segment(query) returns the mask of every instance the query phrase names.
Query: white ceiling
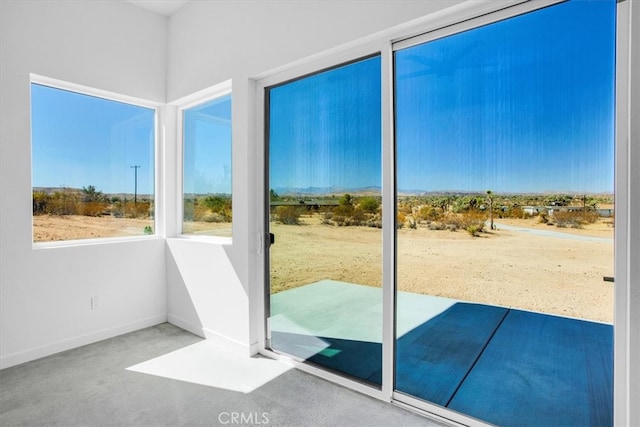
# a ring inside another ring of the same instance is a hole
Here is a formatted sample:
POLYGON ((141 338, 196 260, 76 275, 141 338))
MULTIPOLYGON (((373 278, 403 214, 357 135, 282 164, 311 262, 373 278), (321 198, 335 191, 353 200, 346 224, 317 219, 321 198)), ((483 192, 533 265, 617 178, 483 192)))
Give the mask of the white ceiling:
POLYGON ((162 15, 169 16, 176 12, 191 0, 125 0, 132 4, 146 9, 162 15))

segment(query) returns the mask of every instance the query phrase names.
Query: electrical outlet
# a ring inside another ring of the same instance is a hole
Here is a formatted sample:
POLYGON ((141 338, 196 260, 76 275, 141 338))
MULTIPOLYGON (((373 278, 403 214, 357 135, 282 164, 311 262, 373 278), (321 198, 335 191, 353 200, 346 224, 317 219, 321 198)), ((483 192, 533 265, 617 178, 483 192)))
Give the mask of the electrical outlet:
POLYGON ((98 296, 95 296, 91 297, 91 309, 94 310, 98 309, 99 305, 99 298, 98 296))

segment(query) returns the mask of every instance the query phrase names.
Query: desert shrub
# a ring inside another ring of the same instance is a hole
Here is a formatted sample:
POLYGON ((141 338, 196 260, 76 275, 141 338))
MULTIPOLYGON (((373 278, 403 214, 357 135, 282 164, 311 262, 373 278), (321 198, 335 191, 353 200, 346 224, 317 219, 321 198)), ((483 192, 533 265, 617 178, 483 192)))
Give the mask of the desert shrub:
POLYGON ((365 197, 362 197, 359 202, 359 208, 363 210, 365 212, 372 213, 376 213, 378 210, 380 204, 379 201, 374 197, 369 196, 365 197))
POLYGON ((132 200, 126 200, 126 199, 111 205, 111 215, 117 218, 147 218, 151 216, 151 201, 142 201, 142 200, 135 202, 132 200))
POLYGON ((127 201, 124 207, 124 216, 131 218, 149 218, 152 213, 152 205, 150 201, 146 200, 140 200, 135 202, 133 201, 127 201))
POLYGON ((328 223, 332 223, 339 226, 358 226, 367 225, 368 218, 364 212, 361 209, 357 208, 351 211, 350 215, 333 214, 331 221, 327 221, 328 223))
POLYGON ((345 195, 341 196, 338 202, 340 206, 352 206, 353 204, 353 200, 351 195, 349 194, 343 194, 345 195))
POLYGON ((278 206, 276 209, 276 220, 281 223, 287 225, 300 225, 300 212, 297 206, 278 206))
POLYGON ((461 228, 463 228, 463 225, 460 216, 455 214, 449 214, 451 215, 446 215, 442 220, 441 222, 443 223, 444 229, 451 231, 456 231, 461 228))
POLYGON ((229 197, 219 196, 208 196, 204 198, 185 199, 184 216, 185 220, 189 220, 207 222, 230 222, 232 219, 231 199, 229 197))
POLYGON ((523 209, 521 207, 517 206, 513 206, 504 213, 504 216, 507 217, 515 218, 519 219, 523 219, 527 217, 530 217, 530 214, 525 213, 523 209))
POLYGON ((332 209, 334 210, 325 211, 322 215, 321 223, 326 225, 347 226, 360 226, 381 227, 381 215, 378 213, 374 214, 366 212, 359 206, 355 207, 351 205, 340 205, 332 209))
POLYGON ((483 232, 486 222, 486 214, 479 212, 473 212, 466 212, 460 216, 460 227, 468 231, 470 229, 474 230, 472 235, 476 235, 480 232, 483 232))
POLYGON ((100 216, 107 211, 109 207, 109 203, 105 201, 90 201, 84 202, 79 203, 79 207, 81 210, 81 214, 87 216, 93 216, 95 217, 100 216))
POLYGON ((322 214, 322 218, 321 223, 325 225, 333 225, 332 219, 334 215, 333 213, 334 212, 326 211, 322 214))
MULTIPOLYGON (((189 213, 190 218, 194 221, 205 221, 205 217, 206 217, 212 213, 210 209, 205 205, 196 199, 192 205, 189 213)), ((185 219, 189 218, 185 210, 185 219)))
POLYGON ((591 224, 597 222, 600 217, 596 210, 587 210, 582 212, 582 217, 585 222, 591 224))
POLYGON ((210 223, 216 223, 227 222, 225 216, 219 213, 215 212, 208 212, 201 217, 201 221, 207 222, 210 223))
POLYGON ((87 187, 83 187, 81 191, 82 195, 82 200, 85 202, 106 201, 106 196, 102 192, 97 190, 95 186, 90 185, 87 187))
POLYGON ((55 215, 76 215, 80 213, 79 204, 79 197, 77 193, 65 189, 65 190, 55 192, 49 196, 46 205, 45 213, 55 215))
POLYGON ((360 207, 353 209, 350 219, 352 223, 351 225, 361 225, 365 222, 367 218, 364 211, 360 207))
POLYGON ((198 205, 202 205, 202 207, 207 210, 201 213, 202 217, 206 216, 209 217, 211 213, 218 214, 223 218, 221 222, 230 222, 232 219, 232 199, 228 196, 215 195, 211 196, 208 196, 203 199, 198 199, 198 205))
POLYGON ((407 216, 407 222, 410 229, 417 229, 417 223, 415 219, 411 216, 407 216))
POLYGON ((442 217, 443 215, 442 211, 438 208, 430 206, 421 206, 418 212, 417 219, 419 220, 423 220, 436 221, 442 217))
POLYGON ((354 210, 354 209, 353 205, 349 204, 342 204, 338 206, 336 206, 333 210, 333 214, 339 216, 343 217, 347 217, 351 216, 354 210))
POLYGON ((229 198, 221 196, 216 195, 212 196, 208 196, 203 199, 201 203, 213 212, 222 212, 225 208, 230 207, 231 201, 229 198))
POLYGON ((33 211, 34 215, 42 214, 46 213, 47 204, 48 200, 48 195, 43 191, 33 191, 32 195, 33 211))
POLYGON ((342 226, 346 225, 346 217, 342 215, 333 215, 332 222, 333 220, 333 224, 340 226, 342 226))
POLYGON ((590 223, 594 223, 598 218, 597 212, 593 211, 556 211, 553 216, 557 227, 565 228, 582 228, 586 224, 590 223))
POLYGON ((403 203, 398 205, 398 212, 403 214, 406 215, 411 215, 413 212, 411 204, 407 203, 403 203))
POLYGON ((549 215, 545 212, 540 212, 538 215, 538 222, 541 223, 547 224, 549 221, 549 215))
MULTIPOLYGON (((194 208, 192 218, 193 221, 206 222, 227 222, 224 214, 214 212, 210 209, 203 205, 196 205, 194 208)), ((184 219, 187 219, 186 215, 184 219)))
POLYGON ((480 230, 479 230, 477 225, 468 225, 465 230, 473 237, 477 237, 480 230))
POLYGON ((406 217, 404 213, 400 212, 398 212, 397 217, 396 227, 399 229, 403 228, 406 220, 406 217))

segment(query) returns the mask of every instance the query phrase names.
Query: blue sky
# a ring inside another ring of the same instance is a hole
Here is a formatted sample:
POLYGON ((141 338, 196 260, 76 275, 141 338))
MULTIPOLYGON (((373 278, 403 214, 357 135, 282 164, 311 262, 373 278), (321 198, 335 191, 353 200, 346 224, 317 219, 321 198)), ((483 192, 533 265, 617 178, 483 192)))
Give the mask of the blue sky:
POLYGON ((154 140, 155 110, 53 88, 32 83, 31 87, 32 115, 32 182, 34 187, 61 187, 80 188, 92 185, 104 193, 133 193, 135 185, 135 171, 131 166, 138 165, 138 194, 154 194, 154 140))
POLYGON ((232 160, 231 127, 231 94, 189 109, 184 111, 184 176, 183 189, 185 193, 208 194, 206 193, 231 194, 232 184, 231 168, 232 160))
POLYGON ((614 35, 615 3, 611 1, 573 1, 401 51, 396 54, 397 97, 398 186, 405 189, 519 192, 569 191, 582 192, 613 192, 614 84, 614 35))
MULTIPOLYGON (((446 191, 543 192, 613 192, 615 2, 604 1, 574 1, 396 52, 396 94, 397 179, 399 190, 446 191)), ((273 88, 270 94, 270 187, 337 187, 352 188, 380 185, 380 60, 373 58, 273 88)))
POLYGON ((381 64, 379 56, 308 77, 274 88, 270 90, 270 121, 269 125, 270 175, 272 188, 295 187, 299 188, 336 186, 352 188, 381 185, 381 118, 380 114, 381 92, 381 64))

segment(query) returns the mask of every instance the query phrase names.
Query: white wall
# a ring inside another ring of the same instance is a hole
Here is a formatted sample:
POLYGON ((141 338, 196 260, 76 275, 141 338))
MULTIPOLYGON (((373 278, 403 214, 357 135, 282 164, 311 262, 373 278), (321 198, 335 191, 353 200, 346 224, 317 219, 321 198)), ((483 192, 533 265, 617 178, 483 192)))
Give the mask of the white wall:
POLYGON ((33 250, 31 240, 31 187, 29 73, 34 73, 96 88, 160 102, 165 102, 167 19, 120 1, 4 1, 0 2, 0 208, 0 368, 164 321, 166 317, 165 243, 161 239, 33 250), (100 309, 91 310, 90 296, 100 296, 100 309))
MULTIPOLYGON (((204 336, 215 332, 229 340, 230 347, 249 353, 257 350, 257 329, 260 325, 258 308, 256 266, 260 264, 258 256, 258 235, 261 227, 258 213, 262 208, 254 183, 262 177, 256 176, 256 163, 260 158, 255 141, 255 88, 253 78, 270 70, 423 16, 461 1, 367 1, 235 1, 192 2, 169 19, 168 101, 174 100, 229 79, 233 81, 233 195, 234 217, 233 242, 222 251, 213 244, 208 250, 211 262, 188 262, 184 254, 192 250, 189 242, 170 240, 167 261, 169 268, 169 318, 195 322, 183 325, 204 336), (193 305, 186 295, 208 294, 207 300, 193 305), (206 313, 222 311, 229 313, 229 317, 214 319, 206 313), (213 255, 228 256, 229 263, 213 262, 213 255)), ((193 243, 204 249, 201 243, 193 243)))
POLYGON ((239 2, 232 0, 192 2, 170 18, 169 36, 168 100, 171 101, 201 89, 235 77, 253 77, 270 70, 406 22, 462 2, 461 0, 432 0, 428 1, 394 0, 369 1, 353 0, 333 0, 273 1, 251 0, 239 2))

